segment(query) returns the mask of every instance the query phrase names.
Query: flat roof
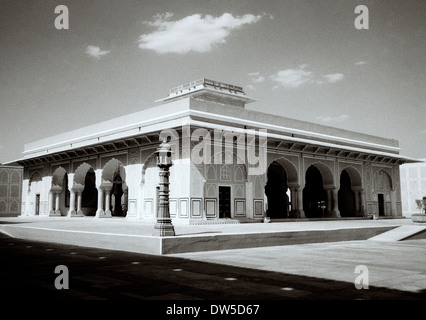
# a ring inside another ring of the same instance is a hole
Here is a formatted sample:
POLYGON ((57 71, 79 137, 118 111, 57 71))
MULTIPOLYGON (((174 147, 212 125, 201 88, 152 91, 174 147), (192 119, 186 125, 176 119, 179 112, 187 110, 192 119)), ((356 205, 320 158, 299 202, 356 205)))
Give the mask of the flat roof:
MULTIPOLYGON (((213 124, 225 126, 231 128, 266 129, 270 135, 275 135, 287 140, 301 139, 317 145, 356 148, 360 150, 383 153, 398 156, 400 150, 398 140, 385 138, 289 118, 230 105, 227 105, 226 100, 230 95, 244 96, 242 88, 205 79, 192 83, 187 86, 177 87, 170 91, 171 99, 162 99, 163 104, 134 113, 128 114, 105 121, 28 143, 24 145, 23 159, 28 159, 114 140, 156 132, 167 129, 179 127, 185 124, 202 125, 213 124), (191 94, 195 92, 210 92, 214 89, 218 95, 225 91, 221 96, 224 100, 213 101, 203 99, 203 95, 191 94), (178 93, 182 89, 182 95, 177 99, 173 99, 178 93), (215 89, 208 88, 216 85, 215 89)), ((251 98, 247 98, 246 102, 250 102, 251 98)))

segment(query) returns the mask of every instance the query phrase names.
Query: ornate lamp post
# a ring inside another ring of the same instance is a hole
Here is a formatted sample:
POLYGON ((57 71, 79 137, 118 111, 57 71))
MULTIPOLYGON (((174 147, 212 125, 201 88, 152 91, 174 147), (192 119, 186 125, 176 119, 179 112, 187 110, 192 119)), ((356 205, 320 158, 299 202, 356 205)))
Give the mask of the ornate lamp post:
POLYGON ((155 153, 157 157, 157 165, 160 169, 159 197, 157 214, 156 223, 154 229, 153 236, 175 236, 175 231, 170 217, 169 206, 169 169, 172 165, 171 154, 172 154, 171 147, 167 142, 165 138, 157 149, 155 153))
POLYGON ((426 215, 426 197, 425 195, 422 199, 423 201, 423 206, 424 212, 426 215))

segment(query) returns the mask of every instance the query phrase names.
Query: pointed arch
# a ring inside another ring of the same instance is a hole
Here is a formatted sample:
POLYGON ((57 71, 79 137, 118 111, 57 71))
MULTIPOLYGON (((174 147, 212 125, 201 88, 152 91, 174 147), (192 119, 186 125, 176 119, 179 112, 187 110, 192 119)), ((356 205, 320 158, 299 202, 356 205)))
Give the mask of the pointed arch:
POLYGON ((341 175, 343 171, 346 171, 349 175, 351 182, 352 187, 357 187, 361 188, 362 186, 362 179, 361 174, 358 169, 357 169, 351 165, 347 165, 347 166, 341 168, 340 172, 340 176, 341 175))
POLYGON ((125 171, 124 166, 121 161, 120 161, 115 158, 113 158, 107 162, 104 167, 102 171, 102 181, 104 182, 108 182, 113 183, 115 175, 118 173, 124 182, 126 179, 126 175, 125 171))
POLYGON ((32 184, 30 183, 34 182, 42 181, 42 176, 40 172, 38 171, 34 171, 31 175, 29 180, 29 184, 32 184))
POLYGON ((147 158, 143 164, 142 169, 142 179, 141 183, 144 184, 145 184, 145 180, 146 172, 147 168, 152 167, 156 167, 156 155, 153 151, 147 158))
POLYGON ((85 162, 84 162, 77 168, 74 174, 73 183, 74 186, 80 186, 84 187, 85 183, 85 179, 87 174, 89 170, 93 170, 93 167, 89 164, 85 162))
POLYGON ((268 167, 267 172, 267 181, 265 187, 265 194, 267 197, 267 213, 268 217, 273 218, 287 218, 289 213, 289 199, 287 194, 288 186, 288 177, 287 172, 285 168, 281 163, 277 161, 273 161, 268 167))
POLYGON ((320 161, 318 161, 313 163, 312 163, 310 167, 312 167, 312 166, 319 170, 322 176, 324 186, 334 186, 334 176, 332 170, 324 163, 320 161))
POLYGON ((52 177, 52 187, 55 187, 62 188, 62 183, 63 185, 64 178, 67 172, 66 171, 62 166, 60 166, 53 172, 52 177))
POLYGON ((326 191, 324 187, 326 184, 326 180, 331 186, 332 177, 327 177, 327 181, 324 176, 326 174, 331 174, 331 172, 327 172, 324 164, 316 163, 309 166, 305 174, 305 186, 303 190, 303 209, 307 218, 311 218, 324 217, 326 212, 331 210, 331 206, 326 191))
POLYGON ((292 162, 287 159, 283 157, 281 157, 271 161, 271 163, 269 163, 268 167, 274 162, 276 162, 280 164, 284 169, 286 173, 287 177, 287 183, 290 185, 295 186, 299 185, 299 176, 298 171, 296 167, 292 162))
POLYGON ((1 171, 0 169, 0 182, 4 183, 8 183, 9 181, 9 174, 7 170, 6 169, 2 169, 1 171))
POLYGON ((392 191, 393 189, 393 182, 391 177, 389 173, 383 169, 379 169, 375 174, 373 180, 373 186, 375 191, 392 191))
POLYGON ((214 180, 218 179, 216 177, 216 169, 214 165, 210 164, 209 166, 208 164, 207 173, 207 179, 210 180, 214 180))

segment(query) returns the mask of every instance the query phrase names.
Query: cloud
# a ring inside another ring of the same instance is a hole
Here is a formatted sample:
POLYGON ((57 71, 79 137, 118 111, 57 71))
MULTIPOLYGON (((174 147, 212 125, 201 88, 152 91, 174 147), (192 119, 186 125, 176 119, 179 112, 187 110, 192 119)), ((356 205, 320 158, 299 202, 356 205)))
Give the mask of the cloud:
POLYGON ((312 81, 313 73, 304 69, 308 66, 304 64, 295 69, 291 69, 281 70, 274 74, 270 76, 271 80, 278 83, 278 86, 282 86, 288 88, 297 88, 306 83, 312 81))
POLYGON ((364 65, 368 63, 365 61, 357 61, 359 62, 355 62, 354 65, 360 66, 358 65, 364 65))
POLYGON ((265 77, 260 75, 259 71, 254 73, 248 73, 249 77, 250 77, 252 82, 255 83, 261 83, 265 81, 265 77))
POLYGON ((323 122, 328 123, 336 123, 343 122, 349 119, 351 117, 347 116, 349 115, 343 114, 339 116, 321 116, 317 117, 317 119, 323 122))
POLYGON ((344 75, 340 73, 335 73, 333 74, 329 74, 322 76, 327 79, 328 82, 333 83, 334 83, 343 79, 344 77, 344 75))
POLYGON ((195 14, 179 20, 171 21, 172 13, 167 12, 163 14, 155 15, 152 22, 144 22, 152 27, 157 28, 154 32, 146 34, 142 34, 139 39, 139 48, 152 50, 158 53, 173 53, 184 54, 191 51, 198 52, 209 52, 216 45, 226 42, 226 39, 230 34, 232 30, 238 29, 245 25, 258 22, 262 17, 262 15, 256 15, 246 14, 242 16, 234 16, 228 12, 219 17, 214 17, 210 15, 205 15, 195 14))
POLYGON ((98 47, 97 46, 89 45, 86 50, 86 52, 88 55, 97 59, 99 59, 103 56, 104 56, 111 52, 110 51, 102 50, 98 47))

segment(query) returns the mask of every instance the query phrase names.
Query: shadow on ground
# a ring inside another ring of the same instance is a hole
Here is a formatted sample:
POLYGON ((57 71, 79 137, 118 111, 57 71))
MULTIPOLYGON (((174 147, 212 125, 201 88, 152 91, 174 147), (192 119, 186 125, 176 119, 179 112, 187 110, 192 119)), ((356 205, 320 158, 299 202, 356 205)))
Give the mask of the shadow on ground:
POLYGON ((150 255, 32 241, 13 239, 0 233, 0 254, 2 261, 0 265, 0 281, 3 294, 6 300, 27 299, 32 301, 71 300, 189 300, 197 299, 210 300, 383 300, 426 299, 426 292, 415 293, 370 286, 368 290, 357 290, 353 283, 238 267, 194 261, 181 258, 150 255), (57 265, 65 265, 69 271, 69 290, 56 290, 54 283, 59 274, 55 274, 54 270, 57 265))

